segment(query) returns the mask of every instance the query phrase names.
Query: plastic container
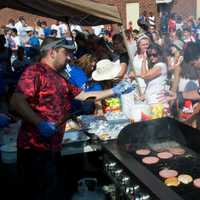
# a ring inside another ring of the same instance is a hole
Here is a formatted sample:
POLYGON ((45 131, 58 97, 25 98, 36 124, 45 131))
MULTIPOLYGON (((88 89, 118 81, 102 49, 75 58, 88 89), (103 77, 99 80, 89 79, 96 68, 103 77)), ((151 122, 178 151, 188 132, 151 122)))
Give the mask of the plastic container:
POLYGON ((72 196, 72 200, 106 200, 105 194, 104 194, 103 190, 97 187, 97 179, 95 178, 84 178, 80 180, 79 179, 78 186, 78 192, 77 192, 72 196))
POLYGON ((6 144, 0 147, 1 155, 1 159, 3 163, 7 164, 16 163, 17 157, 17 150, 16 143, 9 143, 11 144, 6 144))
POLYGON ((1 145, 13 143, 16 143, 18 133, 21 126, 21 121, 18 121, 18 122, 10 124, 9 127, 7 127, 1 130, 0 133, 0 143, 1 145))
POLYGON ((130 109, 131 114, 130 115, 130 119, 132 119, 136 122, 138 122, 142 120, 142 113, 147 114, 145 115, 149 115, 151 114, 151 110, 149 105, 144 103, 139 103, 141 104, 134 104, 130 109))

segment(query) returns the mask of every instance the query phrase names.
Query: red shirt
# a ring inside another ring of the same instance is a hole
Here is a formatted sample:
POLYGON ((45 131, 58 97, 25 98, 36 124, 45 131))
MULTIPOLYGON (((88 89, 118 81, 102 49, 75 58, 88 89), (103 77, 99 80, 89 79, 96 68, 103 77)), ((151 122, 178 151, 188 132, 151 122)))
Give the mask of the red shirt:
MULTIPOLYGON (((34 112, 36 112, 41 118, 50 122, 56 122, 61 121, 68 112, 71 107, 70 99, 73 97, 78 95, 82 90, 70 84, 60 75, 56 71, 52 69, 47 65, 39 63, 30 66, 24 71, 18 83, 16 91, 21 93, 27 96, 27 101, 34 112)), ((60 150, 63 136, 64 132, 64 127, 60 128, 57 133, 48 139, 41 138, 37 129, 34 125, 27 122, 23 122, 18 137, 18 147, 21 148, 26 149, 47 150, 51 150, 55 151, 60 150)))
POLYGON ((171 18, 168 22, 168 30, 169 32, 177 30, 176 29, 176 21, 172 19, 171 18))

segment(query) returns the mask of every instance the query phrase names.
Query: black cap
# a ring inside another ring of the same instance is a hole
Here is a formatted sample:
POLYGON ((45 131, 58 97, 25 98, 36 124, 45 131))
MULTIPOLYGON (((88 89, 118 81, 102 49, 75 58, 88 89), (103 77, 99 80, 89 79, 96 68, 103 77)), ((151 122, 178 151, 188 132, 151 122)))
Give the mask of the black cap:
POLYGON ((65 39, 61 39, 59 40, 53 41, 45 45, 42 45, 41 49, 39 50, 42 51, 47 50, 51 48, 64 48, 70 50, 75 50, 75 46, 74 44, 70 45, 67 44, 65 39))

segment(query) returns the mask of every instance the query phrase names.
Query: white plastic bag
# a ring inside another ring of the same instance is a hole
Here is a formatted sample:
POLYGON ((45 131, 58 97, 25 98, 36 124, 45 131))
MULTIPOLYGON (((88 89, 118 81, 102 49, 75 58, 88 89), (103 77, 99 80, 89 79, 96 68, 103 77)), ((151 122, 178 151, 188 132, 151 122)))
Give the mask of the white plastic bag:
POLYGON ((134 97, 135 91, 132 91, 132 92, 125 94, 121 95, 121 107, 122 111, 127 117, 127 118, 131 119, 132 117, 132 107, 134 107, 134 97))

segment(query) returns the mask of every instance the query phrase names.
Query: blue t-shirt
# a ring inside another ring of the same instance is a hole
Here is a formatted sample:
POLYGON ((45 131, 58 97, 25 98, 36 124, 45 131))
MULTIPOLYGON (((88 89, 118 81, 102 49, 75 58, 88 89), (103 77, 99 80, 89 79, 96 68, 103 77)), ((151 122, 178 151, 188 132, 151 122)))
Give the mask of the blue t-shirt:
MULTIPOLYGON (((87 87, 87 82, 90 81, 83 69, 82 70, 79 66, 73 65, 67 65, 65 70, 68 75, 68 81, 72 84, 81 89, 87 92, 88 91, 99 91, 103 89, 99 83, 92 83, 88 86, 87 87)), ((83 115, 88 114, 93 114, 95 105, 93 104, 95 103, 88 102, 90 103, 85 102, 81 102, 77 100, 72 100, 72 112, 75 111, 79 110, 79 114, 83 115)))
POLYGON ((49 27, 47 27, 43 29, 45 37, 48 37, 49 36, 51 32, 51 28, 49 27))
POLYGON ((85 91, 101 91, 102 89, 101 85, 98 83, 93 83, 88 86, 87 87, 87 82, 91 80, 87 77, 87 76, 85 72, 79 67, 75 65, 68 65, 65 70, 67 72, 68 76, 68 81, 72 84, 84 90, 85 91))
POLYGON ((35 36, 34 36, 30 37, 30 39, 28 40, 28 44, 29 44, 33 47, 39 48, 40 44, 39 39, 35 36))

